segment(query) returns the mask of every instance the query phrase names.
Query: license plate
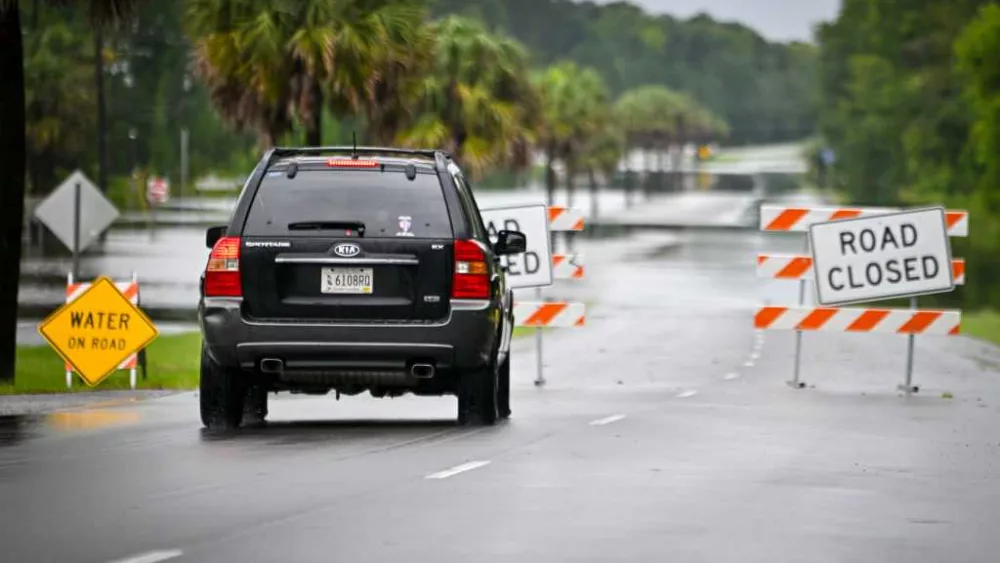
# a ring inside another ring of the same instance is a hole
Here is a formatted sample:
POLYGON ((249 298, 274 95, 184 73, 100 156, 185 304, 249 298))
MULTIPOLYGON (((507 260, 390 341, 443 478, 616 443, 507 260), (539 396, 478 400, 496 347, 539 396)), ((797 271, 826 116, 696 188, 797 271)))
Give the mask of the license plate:
POLYGON ((321 275, 321 292, 325 294, 373 294, 373 270, 369 268, 323 268, 321 275))

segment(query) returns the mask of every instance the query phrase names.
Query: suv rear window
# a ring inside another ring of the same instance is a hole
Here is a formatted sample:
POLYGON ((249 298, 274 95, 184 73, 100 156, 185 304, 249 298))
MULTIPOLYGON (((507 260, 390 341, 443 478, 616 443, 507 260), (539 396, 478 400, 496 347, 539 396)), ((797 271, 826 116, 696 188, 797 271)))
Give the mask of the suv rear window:
POLYGON ((436 174, 418 173, 411 182, 402 171, 315 170, 301 170, 290 180, 284 172, 271 172, 264 177, 252 204, 244 230, 244 236, 315 236, 316 231, 289 229, 289 224, 307 222, 362 222, 365 226, 365 238, 403 237, 424 238, 452 238, 452 227, 439 179, 436 174))

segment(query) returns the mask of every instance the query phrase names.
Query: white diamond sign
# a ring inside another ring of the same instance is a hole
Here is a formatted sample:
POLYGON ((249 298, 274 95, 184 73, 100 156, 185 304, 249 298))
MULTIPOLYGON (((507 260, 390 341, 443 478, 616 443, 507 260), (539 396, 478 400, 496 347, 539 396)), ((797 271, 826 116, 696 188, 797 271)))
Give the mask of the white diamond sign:
POLYGON ((76 185, 80 187, 80 202, 79 251, 85 251, 120 215, 118 210, 80 170, 73 173, 48 196, 35 210, 35 218, 49 228, 68 249, 73 250, 75 222, 74 210, 76 185))

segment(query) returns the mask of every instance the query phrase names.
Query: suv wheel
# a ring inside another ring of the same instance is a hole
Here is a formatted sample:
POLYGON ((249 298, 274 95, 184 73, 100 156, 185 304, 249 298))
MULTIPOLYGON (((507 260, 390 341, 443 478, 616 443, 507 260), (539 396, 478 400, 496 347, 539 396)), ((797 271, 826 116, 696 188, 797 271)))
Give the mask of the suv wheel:
POLYGON ((225 369, 212 360, 203 344, 201 359, 199 400, 200 404, 201 418, 205 427, 211 429, 230 429, 239 427, 243 419, 245 402, 247 390, 239 373, 232 370, 225 369))
POLYGON ((460 424, 470 423, 474 424, 493 425, 499 417, 498 406, 498 385, 499 367, 495 359, 483 369, 463 376, 460 382, 458 397, 458 420, 460 424))
POLYGON ((498 399, 497 401, 499 418, 504 419, 509 418, 511 414, 510 403, 510 357, 509 352, 503 363, 500 367, 498 377, 498 388, 497 393, 498 399))

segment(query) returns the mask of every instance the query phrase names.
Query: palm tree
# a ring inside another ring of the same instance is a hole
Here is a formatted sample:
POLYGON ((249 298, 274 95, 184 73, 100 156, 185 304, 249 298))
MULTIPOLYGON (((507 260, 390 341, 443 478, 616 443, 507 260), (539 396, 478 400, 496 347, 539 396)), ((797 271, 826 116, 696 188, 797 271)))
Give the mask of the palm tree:
MULTIPOLYGON (((0 209, 4 213, 0 232, 0 381, 10 382, 14 381, 19 280, 24 212, 26 151, 25 120, 25 86, 23 60, 23 44, 19 0, 0 0, 0 76, 4 76, 4 93, 0 99, 0 170, 4 170, 5 179, 0 188, 0 209)), ((138 0, 79 0, 87 3, 95 25, 120 22, 132 13, 138 0)))
POLYGON ((290 12, 261 6, 261 2, 253 0, 188 0, 186 7, 188 30, 194 41, 195 71, 206 85, 213 103, 222 115, 237 131, 256 129, 261 146, 271 146, 292 127, 292 67, 287 55, 285 28, 290 12))
POLYGON ((405 146, 429 146, 442 147, 454 154, 474 177, 479 177, 488 169, 513 162, 523 149, 525 139, 530 139, 531 125, 537 114, 537 97, 530 83, 528 54, 522 45, 506 36, 489 33, 479 22, 456 16, 451 16, 433 24, 430 31, 435 39, 432 68, 423 81, 418 114, 397 137, 397 142, 405 146))
MULTIPOLYGON (((605 127, 610 110, 609 101, 610 97, 602 79, 596 70, 579 66, 572 62, 559 62, 535 77, 535 83, 542 98, 542 116, 538 142, 546 155, 547 169, 551 170, 554 159, 561 159, 566 171, 567 193, 567 203, 572 206, 575 189, 576 174, 580 171, 581 159, 587 143, 605 127)), ((554 175, 550 171, 547 175, 547 189, 548 199, 551 204, 554 190, 554 175)))
POLYGON ((612 185, 626 147, 624 132, 615 122, 613 116, 609 111, 595 134, 588 138, 581 151, 580 162, 587 172, 591 193, 591 220, 597 220, 599 215, 597 171, 601 174, 606 185, 612 185))
MULTIPOLYGON (((661 86, 643 86, 624 93, 616 103, 615 110, 618 120, 625 132, 629 149, 642 148, 650 155, 654 151, 661 155, 674 147, 674 183, 681 181, 681 159, 685 144, 696 139, 711 139, 726 134, 728 129, 723 121, 688 95, 676 92, 661 86)), ((647 169, 652 169, 651 162, 647 161, 647 169)))
POLYGON ((366 142, 370 144, 391 144, 405 125, 413 120, 423 92, 423 78, 432 68, 435 42, 432 28, 425 24, 424 8, 418 2, 408 3, 404 1, 388 3, 367 12, 356 12, 353 19, 342 19, 335 41, 334 55, 328 62, 328 71, 331 77, 331 108, 335 115, 359 114, 365 116, 366 142))
POLYGON ((422 8, 411 2, 371 1, 289 0, 281 3, 258 0, 187 0, 187 17, 190 35, 194 38, 198 73, 209 87, 214 104, 236 129, 254 128, 259 132, 262 144, 268 147, 293 128, 295 119, 304 126, 306 145, 321 145, 323 108, 329 107, 335 115, 366 114, 376 125, 381 136, 390 124, 401 119, 394 113, 413 99, 404 95, 415 89, 402 78, 419 67, 421 42, 429 42, 421 36, 422 8), (398 95, 403 95, 401 103, 378 105, 398 95))

